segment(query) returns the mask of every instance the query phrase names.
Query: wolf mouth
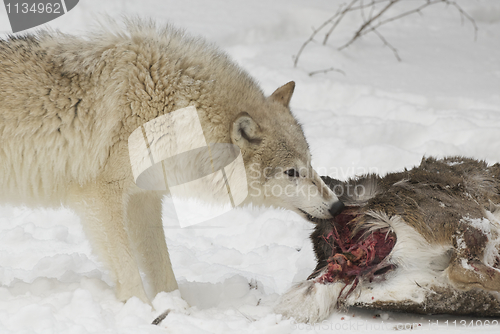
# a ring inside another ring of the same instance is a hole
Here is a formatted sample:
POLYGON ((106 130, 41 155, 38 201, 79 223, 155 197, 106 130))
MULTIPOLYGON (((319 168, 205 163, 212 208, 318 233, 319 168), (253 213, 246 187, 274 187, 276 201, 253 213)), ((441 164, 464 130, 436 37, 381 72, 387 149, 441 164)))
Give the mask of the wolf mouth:
POLYGON ((297 209, 307 218, 305 219, 312 220, 314 219, 314 217, 305 211, 299 208, 297 209))
POLYGON ((362 214, 358 211, 359 207, 347 207, 332 219, 323 222, 322 234, 315 237, 321 238, 322 246, 331 248, 324 253, 330 256, 320 261, 315 271, 307 279, 315 279, 316 282, 326 284, 330 283, 341 282, 345 284, 344 288, 350 285, 350 289, 343 296, 343 288, 339 296, 346 298, 354 291, 360 281, 366 281, 370 282, 384 280, 386 274, 395 269, 395 265, 388 263, 387 259, 396 243, 396 234, 387 228, 373 230, 360 228, 358 222, 359 218, 362 214))

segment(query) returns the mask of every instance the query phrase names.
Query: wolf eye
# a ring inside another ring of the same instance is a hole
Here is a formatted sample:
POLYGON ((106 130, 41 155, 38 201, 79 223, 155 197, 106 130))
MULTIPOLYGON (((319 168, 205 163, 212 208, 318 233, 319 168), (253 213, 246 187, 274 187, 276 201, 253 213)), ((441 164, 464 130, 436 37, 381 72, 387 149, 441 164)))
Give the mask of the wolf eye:
POLYGON ((290 169, 289 169, 283 172, 287 175, 291 177, 298 177, 300 176, 297 170, 296 170, 292 168, 290 169))

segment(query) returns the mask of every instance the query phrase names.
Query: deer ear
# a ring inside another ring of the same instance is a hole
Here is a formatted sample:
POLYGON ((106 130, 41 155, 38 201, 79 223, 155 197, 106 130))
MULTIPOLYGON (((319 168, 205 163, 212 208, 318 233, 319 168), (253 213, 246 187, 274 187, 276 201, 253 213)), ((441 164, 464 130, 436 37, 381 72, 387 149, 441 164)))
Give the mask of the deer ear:
POLYGON ((251 146, 259 145, 262 142, 260 126, 256 123, 248 113, 244 112, 238 114, 232 124, 231 133, 231 140, 233 144, 237 145, 240 149, 247 148, 251 146))
POLYGON ((286 84, 282 86, 275 90, 271 96, 269 98, 270 100, 275 101, 279 103, 288 108, 289 106, 290 101, 294 91, 295 85, 295 81, 291 81, 286 84))

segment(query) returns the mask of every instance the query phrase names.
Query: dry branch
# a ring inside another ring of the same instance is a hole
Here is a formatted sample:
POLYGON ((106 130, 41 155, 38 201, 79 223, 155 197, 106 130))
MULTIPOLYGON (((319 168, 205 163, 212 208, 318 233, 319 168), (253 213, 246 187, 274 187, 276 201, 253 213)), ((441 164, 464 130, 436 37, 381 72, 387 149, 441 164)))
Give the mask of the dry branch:
POLYGON ((398 0, 389 0, 389 3, 378 13, 362 24, 360 28, 356 31, 354 35, 349 42, 348 42, 343 46, 338 49, 341 50, 347 47, 350 45, 363 34, 364 34, 364 30, 368 27, 371 26, 374 21, 378 19, 392 6, 396 3, 400 1, 398 0))
POLYGON ((322 73, 326 73, 334 71, 343 74, 344 76, 346 75, 345 72, 339 69, 331 67, 327 69, 314 71, 309 73, 309 76, 311 76, 322 73))
MULTIPOLYGON (((455 8, 460 14, 462 22, 466 19, 471 23, 474 29, 474 38, 476 41, 478 28, 474 19, 454 0, 420 0, 419 6, 390 17, 386 17, 388 10, 402 0, 372 0, 366 4, 363 0, 353 0, 348 4, 340 5, 336 13, 317 28, 313 29, 313 33, 302 45, 294 59, 294 67, 296 67, 300 57, 306 47, 309 43, 313 42, 318 33, 330 26, 323 39, 323 45, 325 45, 335 29, 347 14, 358 11, 362 14, 362 23, 349 40, 338 48, 339 51, 345 49, 351 45, 361 37, 370 33, 374 33, 393 53, 399 62, 401 60, 398 51, 380 32, 378 28, 384 25, 407 16, 418 13, 422 15, 422 10, 430 6, 442 3, 455 8), (383 8, 377 11, 377 5, 384 4, 383 8), (370 10, 369 16, 364 15, 366 8, 370 10)), ((325 72, 332 71, 332 69, 311 72, 310 75, 325 72)))
MULTIPOLYGON (((313 32, 309 38, 309 39, 305 41, 299 50, 296 56, 292 57, 294 58, 294 66, 295 68, 302 52, 309 43, 313 41, 317 33, 330 23, 342 13, 341 9, 343 7, 342 6, 342 4, 336 14, 322 24, 319 28, 315 29, 313 27, 313 32)), ((353 0, 353 2, 359 1, 357 0, 353 0)))

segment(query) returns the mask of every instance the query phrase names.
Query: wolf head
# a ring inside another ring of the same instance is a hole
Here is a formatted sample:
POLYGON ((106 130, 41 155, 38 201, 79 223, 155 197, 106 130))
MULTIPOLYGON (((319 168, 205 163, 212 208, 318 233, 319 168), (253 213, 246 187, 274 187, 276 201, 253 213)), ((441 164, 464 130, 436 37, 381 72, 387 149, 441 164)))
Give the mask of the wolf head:
POLYGON ((327 218, 333 216, 343 205, 332 191, 325 184, 311 166, 311 155, 302 129, 300 125, 290 112, 289 105, 295 86, 295 82, 290 82, 275 91, 272 95, 267 98, 261 110, 253 111, 252 115, 246 112, 242 112, 237 115, 232 123, 230 131, 232 143, 240 147, 246 165, 249 190, 247 201, 260 205, 273 206, 286 208, 296 212, 305 217, 327 218))

